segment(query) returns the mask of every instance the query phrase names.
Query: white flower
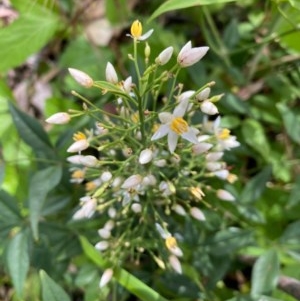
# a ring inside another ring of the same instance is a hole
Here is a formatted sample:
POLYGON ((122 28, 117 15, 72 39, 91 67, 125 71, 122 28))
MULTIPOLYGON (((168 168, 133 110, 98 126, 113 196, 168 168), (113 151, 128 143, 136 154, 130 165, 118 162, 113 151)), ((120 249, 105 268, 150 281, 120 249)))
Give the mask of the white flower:
POLYGON ((174 255, 170 255, 169 258, 169 262, 171 266, 178 274, 182 274, 182 270, 180 262, 178 258, 174 255))
POLYGON ((106 68, 105 74, 106 76, 106 80, 111 83, 116 84, 118 83, 118 77, 114 67, 113 66, 110 62, 108 62, 106 68))
POLYGON ((72 68, 68 68, 69 72, 73 78, 77 82, 81 85, 87 88, 89 88, 93 86, 94 82, 92 78, 90 76, 83 72, 77 69, 72 68))
POLYGON ((55 124, 66 124, 71 120, 71 116, 67 113, 63 112, 59 112, 52 115, 44 121, 48 122, 46 123, 55 124))
POLYGON ((216 194, 219 199, 226 201, 231 201, 229 202, 235 201, 235 198, 231 193, 227 191, 222 189, 218 189, 216 194))
POLYGON ((123 183, 121 187, 121 188, 125 189, 136 188, 142 181, 142 177, 138 174, 134 175, 133 175, 126 179, 123 183))
POLYGON ((142 150, 139 157, 139 163, 143 165, 143 164, 147 164, 148 163, 152 160, 153 156, 153 154, 152 150, 147 148, 147 149, 142 150))
POLYGON ((90 218, 94 213, 96 211, 97 201, 96 199, 88 196, 80 198, 80 200, 82 204, 82 206, 73 216, 74 219, 90 218))
POLYGON ((170 59, 173 53, 173 47, 171 46, 167 48, 162 51, 155 60, 155 63, 159 65, 163 65, 167 63, 170 59))
POLYGON ((112 278, 113 276, 113 270, 110 268, 109 268, 105 270, 100 280, 99 285, 100 288, 104 287, 112 278))
POLYGON ((211 101, 207 100, 206 100, 202 102, 200 106, 201 111, 206 114, 210 115, 214 115, 219 113, 218 110, 218 109, 211 101))
POLYGON ((177 105, 172 114, 168 112, 163 112, 159 114, 159 118, 162 124, 154 134, 151 138, 151 141, 156 140, 168 135, 168 143, 169 150, 172 154, 176 148, 179 136, 191 142, 192 143, 197 144, 198 142, 196 134, 196 130, 188 126, 187 122, 182 118, 186 111, 188 106, 189 102, 188 98, 185 98, 177 105))
POLYGON ((143 30, 141 22, 138 20, 136 20, 132 23, 131 28, 131 34, 127 34, 127 36, 129 36, 134 39, 137 40, 141 41, 145 40, 149 37, 150 37, 153 32, 153 29, 151 29, 143 35, 142 34, 142 30, 143 30))
POLYGON ((206 220, 205 216, 202 211, 198 208, 196 207, 192 207, 190 210, 190 212, 191 216, 198 220, 202 221, 206 220))
POLYGON ((198 47, 192 48, 191 41, 188 41, 183 47, 179 53, 177 59, 178 64, 182 67, 187 67, 192 65, 196 63, 206 54, 209 49, 209 47, 198 47))

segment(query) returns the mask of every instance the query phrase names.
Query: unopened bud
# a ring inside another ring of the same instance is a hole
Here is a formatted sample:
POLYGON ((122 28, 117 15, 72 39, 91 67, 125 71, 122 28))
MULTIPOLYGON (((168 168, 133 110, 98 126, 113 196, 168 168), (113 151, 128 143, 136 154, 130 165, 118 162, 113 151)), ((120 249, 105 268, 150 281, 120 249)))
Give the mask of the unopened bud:
POLYGON ((87 88, 89 88, 93 86, 94 82, 92 78, 87 74, 77 69, 72 68, 68 68, 69 72, 75 81, 76 81, 81 85, 87 88))
POLYGON ((45 120, 47 123, 54 124, 65 124, 69 122, 71 118, 69 114, 64 112, 59 112, 50 116, 50 117, 45 120))

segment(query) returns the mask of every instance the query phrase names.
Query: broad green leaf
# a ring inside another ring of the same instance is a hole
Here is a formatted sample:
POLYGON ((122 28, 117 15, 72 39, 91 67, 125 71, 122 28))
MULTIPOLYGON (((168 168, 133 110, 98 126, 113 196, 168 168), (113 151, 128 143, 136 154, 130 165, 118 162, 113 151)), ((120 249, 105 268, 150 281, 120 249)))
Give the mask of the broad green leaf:
POLYGON ((288 201, 288 203, 287 207, 290 208, 296 205, 300 204, 300 192, 299 194, 300 188, 300 177, 299 175, 296 179, 296 180, 293 185, 293 187, 290 194, 288 201))
POLYGON ((216 4, 221 4, 230 2, 234 2, 236 0, 187 0, 183 1, 181 0, 170 0, 165 2, 156 9, 151 16, 150 15, 149 21, 155 18, 164 13, 175 10, 187 8, 197 6, 207 5, 216 4))
POLYGON ((272 175, 272 169, 270 166, 266 166, 260 173, 253 177, 247 183, 245 187, 240 196, 240 202, 245 203, 252 203, 258 199, 262 194, 266 187, 266 183, 268 182, 272 175))
POLYGON ((54 14, 46 8, 36 3, 31 2, 26 12, 21 12, 19 18, 10 25, 0 30, 0 57, 5 58, 0 60, 0 71, 6 71, 21 64, 31 55, 38 51, 51 39, 61 22, 59 22, 58 16, 54 14))
MULTIPOLYGON (((137 278, 123 269, 116 267, 114 270, 113 277, 116 281, 133 294, 139 298, 144 301, 168 301, 161 296, 155 291, 141 281, 137 278)), ((80 239, 84 252, 95 264, 103 269, 109 268, 109 263, 101 256, 100 252, 95 249, 87 240, 85 237, 80 237, 80 239)))
POLYGON ((283 122, 286 130, 291 139, 293 139, 296 143, 300 144, 300 114, 299 116, 300 111, 294 111, 290 109, 285 105, 283 103, 279 103, 278 102, 277 107, 283 119, 283 122))
POLYGON ((247 144, 251 146, 254 149, 266 160, 268 160, 268 157, 270 153, 270 147, 267 139, 265 133, 263 126, 257 121, 253 119, 246 119, 243 124, 242 127, 242 132, 245 140, 247 144))
POLYGON ((0 213, 1 211, 0 217, 0 221, 6 221, 10 223, 17 221, 21 219, 21 214, 20 216, 17 200, 3 190, 0 190, 0 213))
POLYGON ((38 239, 38 223, 41 216, 42 209, 47 195, 60 181, 62 174, 62 166, 53 166, 42 170, 37 171, 33 176, 30 181, 29 194, 29 210, 31 227, 33 232, 33 235, 36 240, 38 239))
POLYGON ((280 238, 280 242, 284 245, 292 244, 295 245, 300 245, 300 221, 295 221, 297 222, 292 223, 289 225, 287 227, 280 238))
POLYGON ((269 250, 258 258, 253 267, 251 279, 252 286, 251 289, 251 295, 254 296, 264 295, 269 295, 276 287, 279 275, 280 268, 278 256, 276 250, 269 250))
POLYGON ((48 137, 46 133, 41 125, 37 120, 21 111, 17 108, 9 101, 9 108, 15 125, 18 131, 20 136, 25 143, 29 145, 39 158, 53 159, 55 158, 55 154, 48 137))
POLYGON ((63 289, 61 286, 60 286, 49 276, 47 274, 44 270, 39 271, 42 287, 42 300, 45 301, 70 301, 71 299, 63 289))
POLYGON ((7 253, 6 253, 8 269, 10 275, 15 289, 18 296, 21 297, 23 293, 24 284, 29 267, 28 241, 27 231, 23 231, 16 234, 10 241, 7 248, 7 253))

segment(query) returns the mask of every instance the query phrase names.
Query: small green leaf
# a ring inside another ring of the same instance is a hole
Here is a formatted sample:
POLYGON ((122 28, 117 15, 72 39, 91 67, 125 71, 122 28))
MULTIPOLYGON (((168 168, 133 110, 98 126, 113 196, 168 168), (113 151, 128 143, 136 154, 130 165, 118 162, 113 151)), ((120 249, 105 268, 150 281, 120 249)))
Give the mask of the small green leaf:
POLYGON ((170 0, 165 2, 157 8, 154 12, 150 17, 148 21, 149 21, 155 18, 164 13, 175 10, 180 9, 188 8, 190 7, 215 4, 220 4, 237 1, 235 0, 184 0, 186 1, 178 0, 170 0))
POLYGON ((8 270, 10 275, 12 279, 13 284, 17 294, 20 298, 22 296, 24 284, 29 267, 28 241, 27 232, 23 231, 15 235, 11 240, 8 245, 7 250, 7 255, 6 253, 7 258, 8 270))
POLYGON ((288 204, 287 207, 290 208, 294 206, 299 204, 300 202, 300 192, 299 194, 300 188, 300 176, 298 176, 295 181, 288 200, 288 204))
POLYGON ((12 227, 16 223, 21 220, 21 217, 17 203, 17 200, 3 190, 0 190, 0 213, 1 211, 0 218, 0 222, 8 225, 12 225, 12 227))
POLYGON ((62 176, 62 170, 61 166, 53 166, 36 172, 33 176, 30 182, 29 193, 29 200, 30 220, 31 226, 33 233, 35 239, 38 240, 38 223, 41 216, 42 209, 47 195, 50 190, 51 190, 59 183, 62 176))
POLYGON ((49 276, 47 274, 44 270, 39 271, 42 287, 42 300, 45 301, 70 301, 70 298, 64 290, 49 276))
POLYGON ((1 29, 0 34, 0 57, 5 58, 0 60, 0 71, 6 71, 21 64, 32 54, 38 51, 52 38, 60 23, 57 15, 53 14, 50 10, 36 3, 28 2, 26 13, 21 11, 19 18, 10 25, 1 29))
POLYGON ((286 130, 291 139, 293 139, 296 143, 300 144, 300 118, 299 111, 293 111, 290 109, 285 105, 281 103, 277 103, 277 109, 278 109, 283 119, 283 122, 286 130))
POLYGON ((259 257, 255 263, 253 267, 252 275, 251 280, 252 281, 251 294, 252 296, 269 295, 276 287, 279 275, 280 268, 279 265, 279 261, 277 253, 275 250, 270 250, 259 257))
POLYGON ((239 199, 241 203, 252 203, 258 199, 266 188, 266 183, 268 182, 272 175, 272 169, 270 166, 266 166, 260 173, 253 177, 247 183, 244 189, 241 194, 239 199))
MULTIPOLYGON (((116 267, 114 269, 113 278, 116 280, 124 287, 133 294, 139 298, 144 301, 168 301, 161 296, 155 291, 141 281, 137 278, 123 269, 116 267)), ((95 248, 89 243, 85 237, 80 237, 81 244, 83 248, 84 252, 95 264, 103 269, 109 268, 109 262, 107 262, 95 248)))
POLYGON ((21 111, 14 106, 10 101, 9 103, 9 108, 15 125, 18 131, 20 136, 24 142, 30 146, 39 158, 53 159, 56 157, 47 134, 41 125, 37 120, 21 111))
POLYGON ((245 140, 247 144, 251 146, 254 149, 267 161, 270 153, 270 148, 268 140, 267 140, 263 126, 257 121, 253 119, 246 119, 243 124, 242 127, 242 132, 245 140))

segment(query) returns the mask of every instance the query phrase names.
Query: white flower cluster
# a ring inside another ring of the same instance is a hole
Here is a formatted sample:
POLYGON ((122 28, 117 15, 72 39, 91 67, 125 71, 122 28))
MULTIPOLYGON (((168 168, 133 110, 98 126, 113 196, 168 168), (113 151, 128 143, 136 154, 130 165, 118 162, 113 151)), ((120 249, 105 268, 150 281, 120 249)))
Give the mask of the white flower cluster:
MULTIPOLYGON (((182 91, 183 86, 175 83, 178 72, 182 69, 198 62, 208 52, 208 47, 193 47, 189 41, 180 51, 173 67, 164 71, 160 69, 170 64, 173 54, 173 47, 166 48, 154 59, 154 63, 149 65, 150 47, 146 45, 145 55, 147 59, 145 70, 141 70, 137 62, 137 52, 129 56, 135 63, 138 83, 134 83, 131 76, 121 82, 114 67, 108 62, 105 72, 106 81, 94 81, 90 76, 76 69, 69 69, 71 76, 80 84, 88 88, 98 88, 104 93, 110 93, 115 99, 113 112, 105 111, 83 97, 85 106, 82 115, 94 112, 89 116, 95 116, 95 127, 85 132, 76 132, 73 137, 74 141, 66 151, 73 154, 67 159, 71 166, 71 181, 78 185, 85 185, 86 194, 80 199, 79 209, 74 213, 74 219, 90 218, 96 213, 107 218, 98 232, 100 241, 94 246, 100 251, 106 253, 112 264, 112 268, 106 270, 100 282, 102 288, 113 276, 113 266, 125 260, 130 253, 137 261, 146 248, 160 267, 164 268, 169 265, 178 273, 183 272, 179 260, 184 254, 178 243, 184 243, 184 238, 172 234, 167 230, 168 222, 174 214, 204 222, 207 218, 204 203, 206 188, 220 200, 232 202, 236 199, 231 193, 223 189, 211 187, 207 188, 205 179, 215 178, 231 183, 235 181, 236 176, 231 174, 223 158, 224 152, 240 145, 234 136, 230 135, 230 131, 220 127, 220 117, 215 118, 212 123, 207 116, 219 114, 217 104, 223 95, 210 96, 213 82, 209 83, 197 90, 182 91), (173 89, 165 98, 159 98, 169 81, 174 82, 173 89), (150 241, 155 237, 159 238, 155 243, 150 241)), ((144 38, 140 21, 135 21, 130 29, 135 48, 144 38)), ((55 124, 65 124, 75 117, 70 113, 60 112, 48 118, 47 122, 55 124)), ((146 39, 151 35, 153 31, 148 31, 146 39)))

